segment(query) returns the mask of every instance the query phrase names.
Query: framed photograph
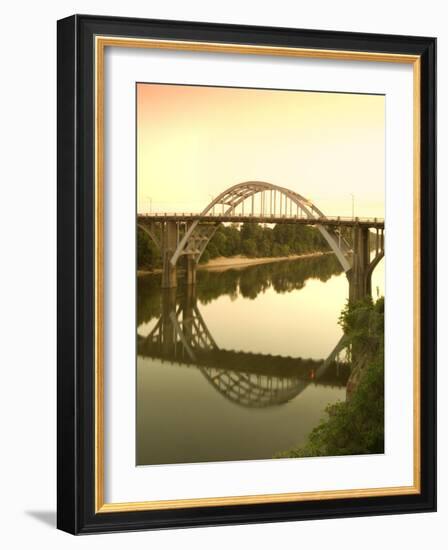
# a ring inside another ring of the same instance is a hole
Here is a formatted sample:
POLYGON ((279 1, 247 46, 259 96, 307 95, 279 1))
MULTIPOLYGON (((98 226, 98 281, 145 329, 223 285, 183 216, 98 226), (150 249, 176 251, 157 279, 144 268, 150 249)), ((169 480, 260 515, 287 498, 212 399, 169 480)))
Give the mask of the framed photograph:
POLYGON ((75 15, 58 22, 58 527, 72 534, 432 511, 436 508, 436 418, 435 73, 436 40, 431 38, 75 15))

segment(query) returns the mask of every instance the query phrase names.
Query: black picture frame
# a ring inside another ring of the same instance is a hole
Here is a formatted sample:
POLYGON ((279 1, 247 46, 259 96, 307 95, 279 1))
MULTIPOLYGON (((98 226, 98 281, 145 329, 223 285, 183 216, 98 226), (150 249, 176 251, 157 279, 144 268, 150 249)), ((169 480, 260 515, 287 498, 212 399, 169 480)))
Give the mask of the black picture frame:
POLYGON ((201 23, 78 15, 58 21, 58 127, 58 248, 58 354, 57 413, 58 457, 57 527, 72 534, 299 520, 436 511, 436 132, 436 38, 201 23), (420 425, 421 489, 419 494, 220 506, 95 513, 95 379, 94 375, 95 271, 95 222, 94 65, 93 44, 96 35, 269 46, 384 53, 419 56, 421 65, 420 187, 421 249, 421 313, 420 317, 421 403, 420 425))

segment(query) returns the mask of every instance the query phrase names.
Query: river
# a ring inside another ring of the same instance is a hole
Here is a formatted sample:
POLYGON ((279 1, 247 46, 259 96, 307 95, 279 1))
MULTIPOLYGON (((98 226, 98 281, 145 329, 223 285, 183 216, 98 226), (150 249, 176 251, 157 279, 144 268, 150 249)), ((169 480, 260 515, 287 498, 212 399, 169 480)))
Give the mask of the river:
MULTIPOLYGON (((137 331, 137 465, 147 465, 214 461, 268 459, 281 452, 304 443, 308 435, 324 416, 327 404, 345 399, 345 387, 350 368, 345 350, 337 346, 343 334, 337 320, 348 298, 348 282, 335 257, 326 256, 270 263, 220 271, 199 270, 195 287, 188 287, 180 281, 177 289, 160 290, 160 274, 138 277, 137 331)), ((384 261, 375 270, 372 283, 374 297, 384 292, 384 261)))

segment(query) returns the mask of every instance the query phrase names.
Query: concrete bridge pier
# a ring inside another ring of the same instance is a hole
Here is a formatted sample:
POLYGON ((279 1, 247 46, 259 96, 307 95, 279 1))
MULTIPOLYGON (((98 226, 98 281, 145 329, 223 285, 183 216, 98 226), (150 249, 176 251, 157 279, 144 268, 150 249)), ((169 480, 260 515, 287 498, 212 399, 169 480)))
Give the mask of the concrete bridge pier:
POLYGON ((371 282, 370 251, 369 228, 357 225, 353 227, 353 249, 352 268, 347 274, 349 285, 349 302, 352 303, 371 295, 371 282))
POLYGON ((162 245, 161 249, 163 265, 162 278, 162 282, 161 284, 162 288, 173 288, 177 286, 177 267, 172 265, 170 261, 178 245, 178 226, 176 221, 167 221, 163 223, 162 230, 162 245))

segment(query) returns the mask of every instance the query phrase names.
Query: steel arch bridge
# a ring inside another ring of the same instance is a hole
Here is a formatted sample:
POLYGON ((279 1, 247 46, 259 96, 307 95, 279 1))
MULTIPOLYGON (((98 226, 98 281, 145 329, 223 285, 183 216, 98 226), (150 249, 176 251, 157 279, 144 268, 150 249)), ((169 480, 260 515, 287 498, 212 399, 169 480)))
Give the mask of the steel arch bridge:
POLYGON ((368 219, 327 218, 317 206, 300 194, 286 188, 263 181, 247 181, 228 188, 211 201, 200 214, 174 214, 142 215, 138 217, 137 226, 147 233, 161 251, 163 265, 162 286, 168 288, 177 286, 176 266, 181 257, 186 257, 188 283, 194 284, 197 265, 208 244, 222 222, 228 221, 262 223, 299 223, 316 226, 339 261, 343 269, 356 286, 354 295, 361 297, 370 291, 370 279, 371 273, 384 254, 384 220, 368 219), (377 230, 376 255, 371 263, 369 244, 369 230, 370 226, 377 230), (353 227, 354 238, 351 244, 342 236, 342 227, 353 227))
MULTIPOLYGON (((255 198, 259 195, 260 208, 259 217, 268 220, 276 217, 276 211, 281 216, 293 218, 293 209, 295 218, 300 216, 315 221, 325 216, 316 206, 299 194, 285 188, 261 181, 249 181, 232 186, 217 197, 201 212, 200 216, 214 215, 216 210, 220 209, 223 217, 236 213, 239 207, 244 215, 244 207, 249 201, 251 208, 251 214, 254 214, 255 198)), ((193 254, 197 263, 220 223, 216 222, 210 227, 201 227, 199 219, 192 222, 179 243, 170 261, 172 266, 176 265, 177 261, 182 254, 193 254)), ((351 268, 346 256, 349 250, 345 242, 332 230, 328 229, 318 223, 318 228, 338 258, 345 272, 351 268)))

